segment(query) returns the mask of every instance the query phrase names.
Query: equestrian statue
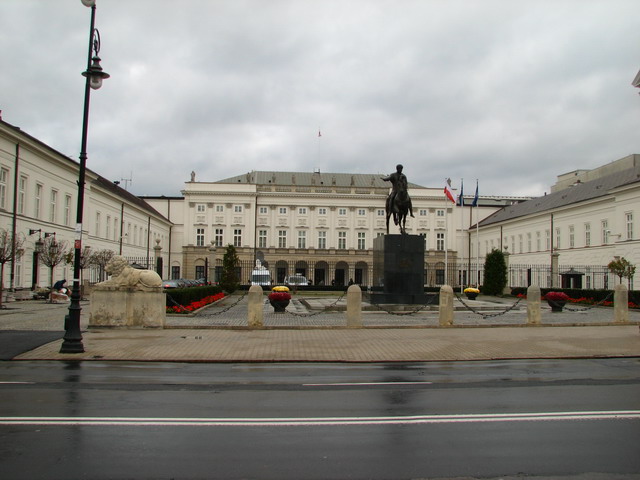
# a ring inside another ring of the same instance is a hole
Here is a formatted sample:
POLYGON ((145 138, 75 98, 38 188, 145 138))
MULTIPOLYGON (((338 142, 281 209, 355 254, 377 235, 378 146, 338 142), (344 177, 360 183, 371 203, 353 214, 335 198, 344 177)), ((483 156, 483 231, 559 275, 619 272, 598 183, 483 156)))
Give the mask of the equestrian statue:
POLYGON ((392 186, 392 190, 387 198, 385 207, 386 211, 386 230, 389 235, 389 218, 393 215, 394 224, 400 227, 400 234, 406 234, 405 226, 407 215, 414 217, 412 210, 412 203, 408 193, 408 183, 406 175, 402 174, 403 166, 398 164, 395 172, 386 177, 381 177, 382 180, 391 182, 392 186))

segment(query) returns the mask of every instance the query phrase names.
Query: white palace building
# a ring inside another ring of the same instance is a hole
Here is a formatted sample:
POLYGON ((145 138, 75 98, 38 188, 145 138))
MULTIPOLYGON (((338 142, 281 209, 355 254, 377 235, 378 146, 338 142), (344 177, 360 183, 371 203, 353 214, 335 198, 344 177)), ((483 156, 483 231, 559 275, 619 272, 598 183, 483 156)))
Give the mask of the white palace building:
MULTIPOLYGON (((196 181, 194 172, 179 196, 138 197, 92 171, 87 171, 82 244, 95 251, 107 249, 160 272, 163 278, 219 278, 225 246, 234 245, 241 261, 239 272, 242 283, 246 283, 258 258, 278 283, 293 273, 301 273, 316 285, 345 285, 351 280, 366 287, 372 283, 373 239, 386 233, 384 205, 390 185, 375 174, 253 171, 218 181, 196 181)), ((509 253, 511 286, 525 286, 533 280, 542 286, 566 280, 565 271, 574 270, 585 287, 602 288, 603 269, 616 256, 623 256, 633 263, 639 262, 637 229, 633 226, 640 204, 640 156, 632 155, 594 170, 580 170, 559 176, 550 194, 539 198, 480 196, 477 208, 456 206, 444 198, 443 186, 427 187, 409 183, 415 218, 407 218, 407 232, 425 237, 425 286, 430 286, 471 284, 482 278, 484 255, 494 247, 509 253)), ((37 261, 36 240, 55 232, 55 238, 73 247, 77 193, 78 163, 12 125, 0 120, 0 228, 26 238, 20 257, 5 265, 4 289, 26 290, 49 285, 49 269, 37 261)), ((71 278, 72 265, 61 264, 54 268, 54 280, 71 278)), ((398 228, 391 224, 390 233, 398 233, 398 228)), ((91 282, 96 275, 84 275, 91 282)))

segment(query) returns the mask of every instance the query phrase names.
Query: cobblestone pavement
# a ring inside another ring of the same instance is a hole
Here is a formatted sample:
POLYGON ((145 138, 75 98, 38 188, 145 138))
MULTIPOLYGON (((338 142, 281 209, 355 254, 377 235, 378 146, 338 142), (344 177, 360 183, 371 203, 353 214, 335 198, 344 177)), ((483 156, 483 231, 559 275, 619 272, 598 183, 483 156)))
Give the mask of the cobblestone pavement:
MULTIPOLYGON (((504 315, 482 317, 504 311, 515 303, 510 299, 484 298, 474 303, 468 302, 478 313, 469 312, 457 301, 453 327, 438 327, 438 311, 429 310, 400 315, 377 311, 363 311, 363 328, 346 328, 346 313, 342 311, 324 311, 324 307, 333 306, 337 298, 295 298, 285 314, 274 314, 271 305, 264 304, 264 329, 247 329, 247 297, 232 296, 189 316, 168 316, 166 329, 86 329, 89 303, 83 302, 82 320, 84 353, 60 354, 61 338, 14 357, 19 360, 105 360, 203 362, 271 362, 294 361, 357 362, 393 362, 472 360, 528 358, 640 357, 639 312, 630 312, 630 324, 612 324, 612 309, 601 308, 553 313, 544 305, 542 325, 526 328, 526 306, 520 305, 504 315)), ((0 311, 0 330, 61 330, 69 306, 48 304, 41 301, 25 301, 12 304, 0 311)))

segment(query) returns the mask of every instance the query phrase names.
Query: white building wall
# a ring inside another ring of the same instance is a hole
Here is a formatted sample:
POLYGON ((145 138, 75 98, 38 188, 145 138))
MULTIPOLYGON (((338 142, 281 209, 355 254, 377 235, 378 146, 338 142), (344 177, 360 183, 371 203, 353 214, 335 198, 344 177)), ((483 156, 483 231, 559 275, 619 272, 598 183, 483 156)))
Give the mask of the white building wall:
MULTIPOLYGON (((74 245, 77 208, 77 182, 79 165, 53 149, 4 122, 0 122, 0 167, 6 171, 6 183, 1 186, 4 208, 0 208, 0 228, 11 232, 13 227, 16 162, 16 145, 19 145, 18 174, 18 199, 22 206, 16 205, 16 234, 25 238, 23 254, 15 263, 13 288, 32 288, 33 278, 35 241, 46 233, 54 233, 57 241, 66 243, 66 249, 71 250, 74 245), (41 231, 29 236, 29 229, 41 231), (54 203, 51 191, 57 192, 54 203), (21 189, 21 178, 26 180, 21 189)), ((82 245, 95 251, 105 249, 128 256, 143 257, 154 255, 152 238, 169 239, 170 223, 161 216, 130 201, 97 184, 98 175, 88 169, 86 173, 82 245), (121 250, 119 225, 124 217, 125 226, 131 225, 132 235, 124 238, 121 250)), ((72 280, 72 265, 59 264, 54 270, 54 281, 64 278, 72 280)), ((38 262, 36 286, 47 286, 49 282, 49 268, 38 262)), ((4 281, 6 289, 11 286, 11 265, 7 262, 4 281)))

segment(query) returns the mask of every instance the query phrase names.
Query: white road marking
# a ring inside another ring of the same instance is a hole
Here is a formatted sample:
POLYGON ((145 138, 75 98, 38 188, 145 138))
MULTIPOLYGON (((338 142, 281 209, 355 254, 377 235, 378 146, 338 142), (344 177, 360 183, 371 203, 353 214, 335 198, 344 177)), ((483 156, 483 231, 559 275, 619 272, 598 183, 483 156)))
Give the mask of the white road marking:
POLYGON ((35 382, 17 381, 0 381, 0 384, 6 385, 19 384, 35 384, 35 382))
POLYGON ((401 382, 365 382, 331 383, 317 383, 303 384, 303 386, 367 386, 390 385, 429 385, 433 383, 431 382, 418 381, 412 382, 408 381, 404 382, 400 381, 401 382))
POLYGON ((518 413, 512 414, 478 414, 369 417, 264 418, 155 418, 133 417, 0 417, 0 425, 79 426, 181 426, 195 427, 199 426, 268 427, 295 426, 333 426, 407 424, 489 423, 494 422, 553 421, 618 420, 640 420, 640 410, 624 411, 560 412, 518 413))

